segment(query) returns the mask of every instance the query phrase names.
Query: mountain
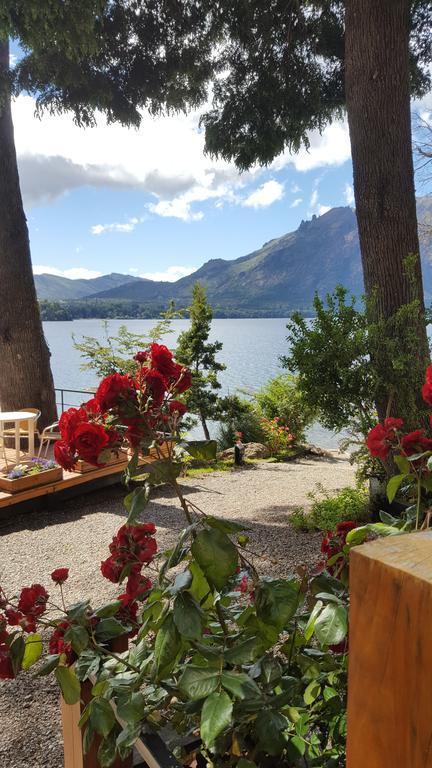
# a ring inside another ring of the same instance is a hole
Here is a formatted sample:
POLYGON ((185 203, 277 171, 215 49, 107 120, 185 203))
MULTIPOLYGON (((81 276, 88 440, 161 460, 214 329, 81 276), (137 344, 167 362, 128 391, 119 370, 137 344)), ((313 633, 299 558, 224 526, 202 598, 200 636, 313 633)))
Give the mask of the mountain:
POLYGON ((140 278, 116 273, 112 273, 95 278, 72 280, 64 277, 50 274, 45 274, 35 275, 35 280, 37 295, 40 300, 72 300, 85 298, 93 294, 111 289, 115 289, 125 284, 136 281, 141 282, 140 278))
MULTIPOLYGON (((87 289, 88 293, 75 297, 96 300, 132 302, 145 305, 147 311, 159 308, 174 298, 179 306, 187 306, 190 300, 192 286, 198 280, 206 286, 208 297, 217 315, 283 315, 295 309, 310 310, 315 292, 322 296, 333 290, 339 282, 358 296, 363 292, 363 282, 357 225, 354 211, 349 207, 337 207, 309 221, 302 221, 297 230, 265 243, 260 249, 234 260, 212 259, 191 275, 172 283, 154 281, 118 275, 110 275, 92 280, 67 282, 80 283, 79 290, 87 289), (113 279, 115 285, 103 287, 103 279, 113 279)), ((418 199, 419 224, 426 302, 432 300, 432 197, 418 199)), ((64 298, 57 295, 50 298, 64 298)))

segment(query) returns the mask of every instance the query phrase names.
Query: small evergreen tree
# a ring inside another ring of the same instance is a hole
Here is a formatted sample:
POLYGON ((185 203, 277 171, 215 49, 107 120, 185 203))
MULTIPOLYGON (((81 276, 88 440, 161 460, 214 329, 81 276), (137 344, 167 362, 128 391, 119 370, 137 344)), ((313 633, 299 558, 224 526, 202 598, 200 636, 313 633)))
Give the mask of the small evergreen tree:
POLYGON ((216 360, 216 354, 221 351, 223 344, 217 341, 212 343, 208 342, 213 314, 211 306, 207 302, 205 287, 198 282, 193 286, 192 297, 192 303, 189 309, 191 323, 190 328, 179 336, 176 354, 176 359, 188 367, 193 373, 193 384, 187 395, 187 404, 190 411, 199 415, 205 437, 208 441, 210 437, 207 421, 215 417, 217 412, 218 398, 217 393, 221 386, 216 375, 227 367, 216 360))

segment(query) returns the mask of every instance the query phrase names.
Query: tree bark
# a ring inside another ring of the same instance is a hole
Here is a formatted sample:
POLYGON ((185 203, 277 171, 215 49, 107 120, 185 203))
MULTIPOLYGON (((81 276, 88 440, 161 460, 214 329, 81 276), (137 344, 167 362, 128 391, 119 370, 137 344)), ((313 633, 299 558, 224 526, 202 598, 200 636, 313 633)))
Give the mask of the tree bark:
MULTIPOLYGON (((11 110, 11 98, 9 91, 0 95, 0 338, 0 410, 15 410, 27 407, 37 407, 41 412, 40 427, 53 422, 57 416, 53 378, 50 367, 50 353, 44 336, 33 276, 28 232, 20 189, 11 110)), ((0 40, 0 72, 7 72, 9 68, 9 41, 0 40)))
POLYGON ((377 376, 376 403, 380 419, 389 413, 401 415, 410 423, 414 423, 422 410, 418 394, 429 357, 424 310, 422 275, 419 251, 412 151, 410 105, 409 46, 411 0, 346 0, 345 35, 346 98, 352 154, 355 200, 368 310, 371 321, 376 324, 371 337, 371 355, 377 376), (402 308, 411 304, 409 311, 402 308))
POLYGON ((208 427, 206 421, 205 417, 202 412, 201 410, 200 413, 200 418, 204 434, 206 440, 211 440, 210 435, 208 427))

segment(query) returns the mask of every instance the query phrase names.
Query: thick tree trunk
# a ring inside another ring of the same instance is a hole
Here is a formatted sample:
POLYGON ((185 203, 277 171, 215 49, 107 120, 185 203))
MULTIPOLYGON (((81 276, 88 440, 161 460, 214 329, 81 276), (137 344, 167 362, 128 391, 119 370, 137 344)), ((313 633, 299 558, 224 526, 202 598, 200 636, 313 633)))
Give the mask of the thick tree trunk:
MULTIPOLYGON (((27 407, 38 407, 42 414, 38 426, 43 426, 54 421, 57 415, 53 380, 50 368, 50 354, 44 336, 36 295, 31 262, 28 232, 20 190, 11 109, 11 98, 7 96, 0 101, 0 406, 1 410, 15 410, 27 407)), ((9 66, 9 42, 0 40, 0 69, 4 72, 9 66)))
POLYGON ((408 423, 416 423, 421 407, 417 396, 428 360, 421 265, 419 253, 411 135, 409 65, 409 39, 411 0, 346 0, 346 98, 353 163, 355 200, 366 293, 371 321, 376 323, 372 341, 371 352, 378 380, 376 401, 380 418, 385 416, 387 410, 405 417, 408 423))

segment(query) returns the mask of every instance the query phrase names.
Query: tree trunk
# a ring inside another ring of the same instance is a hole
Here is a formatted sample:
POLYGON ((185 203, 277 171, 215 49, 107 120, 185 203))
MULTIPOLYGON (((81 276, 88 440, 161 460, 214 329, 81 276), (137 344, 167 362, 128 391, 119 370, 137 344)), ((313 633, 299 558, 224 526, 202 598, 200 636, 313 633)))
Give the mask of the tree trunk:
MULTIPOLYGON (((0 103, 0 361, 1 365, 0 380, 0 410, 14 410, 30 407, 39 408, 41 412, 40 427, 53 422, 57 416, 53 378, 50 367, 50 353, 43 333, 32 270, 28 232, 20 190, 11 109, 11 96, 7 93, 0 103)), ((9 69, 9 42, 0 40, 0 72, 9 69)))
POLYGON ((346 34, 345 38, 346 98, 352 153, 355 200, 368 310, 373 329, 371 335, 371 356, 377 377, 376 403, 380 419, 390 412, 404 417, 408 424, 417 424, 422 409, 419 391, 429 357, 426 330, 421 266, 419 252, 411 134, 409 64, 409 41, 411 0, 346 0, 346 34))
POLYGON ((200 418, 204 434, 206 440, 211 440, 209 430, 204 415, 201 410, 200 413, 200 418))

